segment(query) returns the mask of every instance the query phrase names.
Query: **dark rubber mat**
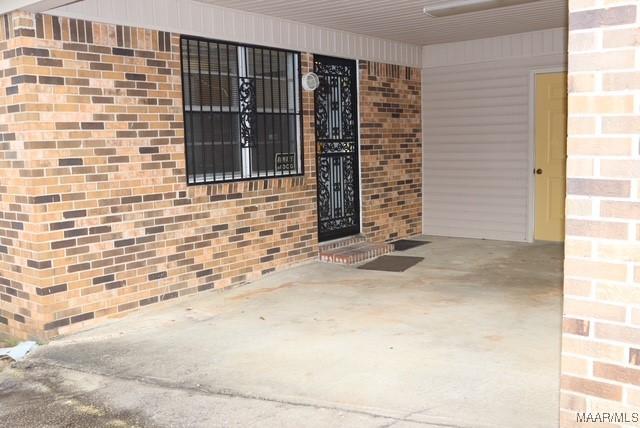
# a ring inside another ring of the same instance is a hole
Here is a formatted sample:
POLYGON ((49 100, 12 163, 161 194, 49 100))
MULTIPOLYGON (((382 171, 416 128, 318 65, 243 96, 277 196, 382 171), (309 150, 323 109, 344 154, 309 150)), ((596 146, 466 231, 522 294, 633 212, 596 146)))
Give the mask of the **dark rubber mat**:
POLYGON ((384 255, 365 264, 357 268, 360 269, 393 272, 402 272, 417 264, 425 258, 421 257, 397 256, 384 255))
POLYGON ((431 243, 429 242, 431 241, 420 241, 414 240, 403 239, 393 242, 395 252, 396 251, 404 251, 420 246, 431 243))

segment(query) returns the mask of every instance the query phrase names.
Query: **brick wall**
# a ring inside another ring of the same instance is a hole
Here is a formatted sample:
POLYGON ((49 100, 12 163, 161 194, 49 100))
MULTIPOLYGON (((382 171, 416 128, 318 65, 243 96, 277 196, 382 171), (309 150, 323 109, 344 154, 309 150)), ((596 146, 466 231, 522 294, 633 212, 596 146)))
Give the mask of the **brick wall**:
MULTIPOLYGON (((46 338, 83 328, 100 320, 188 294, 252 280, 265 273, 317 257, 315 150, 313 123, 313 93, 303 92, 305 176, 201 186, 186 186, 178 34, 19 12, 0 17, 0 78, 3 84, 0 96, 0 205, 0 335, 46 338)), ((362 163, 364 232, 373 240, 386 240, 420 233, 420 94, 419 69, 365 63, 362 69, 362 163)), ((312 55, 302 54, 303 73, 311 68, 312 55)))
MULTIPOLYGON (((15 336, 50 336, 85 327, 94 320, 196 292, 251 280, 267 272, 317 256, 316 196, 312 94, 304 92, 305 176, 204 186, 186 187, 178 35, 161 32, 47 16, 18 13, 7 17, 29 30, 1 42, 3 91, 2 148, 2 196, 0 298, 0 329, 15 336)), ((303 69, 310 68, 311 55, 303 55, 303 69)))
POLYGON ((373 241, 388 241, 421 233, 422 207, 421 196, 422 186, 421 103, 421 69, 363 61, 360 65, 360 115, 361 141, 362 233, 373 241))
POLYGON ((561 398, 561 423, 562 427, 587 426, 627 427, 624 423, 589 424, 576 422, 576 412, 626 412, 628 419, 640 409, 640 199, 640 148, 638 142, 640 134, 640 51, 638 45, 640 30, 640 11, 636 0, 608 1, 569 0, 569 72, 568 167, 564 318, 563 324, 561 398))

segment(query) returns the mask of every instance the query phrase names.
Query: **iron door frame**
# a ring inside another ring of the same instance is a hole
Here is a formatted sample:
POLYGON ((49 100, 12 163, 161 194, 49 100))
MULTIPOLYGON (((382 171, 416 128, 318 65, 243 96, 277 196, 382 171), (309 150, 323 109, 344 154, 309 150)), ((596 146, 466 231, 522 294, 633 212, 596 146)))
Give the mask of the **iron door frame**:
MULTIPOLYGON (((313 55, 313 70, 321 79, 325 76, 332 76, 319 70, 319 63, 323 65, 334 65, 340 67, 348 67, 351 72, 351 89, 352 131, 353 152, 344 152, 343 156, 349 155, 352 161, 353 183, 353 222, 351 226, 333 230, 322 230, 322 224, 320 204, 321 200, 321 190, 320 185, 321 179, 320 168, 321 154, 319 150, 323 140, 330 141, 330 139, 322 138, 319 134, 319 128, 317 124, 317 92, 319 88, 314 93, 314 124, 316 163, 317 196, 318 240, 321 242, 355 235, 361 232, 360 182, 359 130, 358 87, 358 69, 356 60, 347 59, 321 55, 313 55)), ((333 153, 334 158, 341 153, 333 153)))

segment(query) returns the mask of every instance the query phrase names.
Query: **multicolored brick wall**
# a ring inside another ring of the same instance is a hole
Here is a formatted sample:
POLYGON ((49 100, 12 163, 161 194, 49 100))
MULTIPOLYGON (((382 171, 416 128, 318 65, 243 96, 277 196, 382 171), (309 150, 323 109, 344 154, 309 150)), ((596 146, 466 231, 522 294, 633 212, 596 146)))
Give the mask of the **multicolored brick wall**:
MULTIPOLYGON (((3 95, 1 172, 3 179, 0 260, 1 330, 17 337, 48 337, 82 328, 96 320, 188 294, 252 280, 270 271, 317 257, 316 196, 312 93, 303 94, 305 176, 204 186, 187 186, 185 178, 179 40, 176 34, 17 12, 8 17, 23 26, 23 32, 1 42, 3 95)), ((303 69, 310 69, 311 55, 303 55, 303 69)))
POLYGON ((399 238, 420 234, 422 230, 422 186, 421 69, 363 61, 360 65, 360 100, 362 216, 362 232, 368 238, 375 241, 391 241, 399 238))
POLYGON ((637 0, 569 0, 569 33, 568 172, 566 213, 565 288, 562 351, 561 406, 561 427, 604 426, 608 427, 637 426, 637 422, 626 424, 623 419, 633 420, 633 412, 640 411, 640 91, 640 38, 640 10, 637 0), (602 417, 603 413, 615 413, 616 419, 601 419, 607 423, 582 423, 577 420, 585 411, 594 417, 602 417))
MULTIPOLYGON (((0 77, 2 81, 0 132, 0 204, 0 334, 44 339, 87 327, 107 317, 118 316, 141 307, 201 291, 254 280, 263 274, 317 257, 317 227, 313 93, 303 92, 305 176, 200 186, 186 186, 178 34, 50 16, 18 12, 0 18, 0 77)), ((362 69, 361 117, 363 121, 362 154, 363 232, 373 240, 382 241, 420 233, 420 70, 365 63, 362 69)), ((312 54, 302 54, 302 71, 311 70, 312 54)))

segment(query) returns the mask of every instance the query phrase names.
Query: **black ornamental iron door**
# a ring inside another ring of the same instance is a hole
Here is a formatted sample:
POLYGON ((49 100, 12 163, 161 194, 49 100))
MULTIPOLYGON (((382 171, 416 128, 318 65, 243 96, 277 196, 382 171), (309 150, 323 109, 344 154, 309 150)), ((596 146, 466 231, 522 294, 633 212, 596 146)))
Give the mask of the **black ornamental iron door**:
POLYGON ((320 242, 360 233, 358 144, 357 105, 357 73, 355 61, 323 56, 314 56, 314 72, 319 76, 320 84, 314 94, 318 195, 318 232, 320 242))

